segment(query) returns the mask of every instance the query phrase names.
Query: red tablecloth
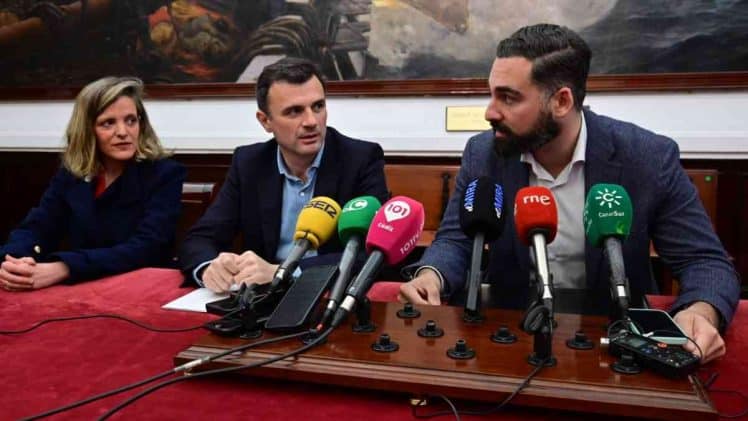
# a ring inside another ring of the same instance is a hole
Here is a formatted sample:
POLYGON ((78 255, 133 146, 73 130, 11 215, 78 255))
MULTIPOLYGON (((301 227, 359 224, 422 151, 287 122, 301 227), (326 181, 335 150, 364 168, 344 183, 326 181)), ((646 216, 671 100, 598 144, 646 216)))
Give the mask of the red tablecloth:
MULTIPOLYGON (((105 319, 90 319, 49 324, 29 333, 18 335, 0 335, 0 357, 2 377, 0 389, 0 419, 15 419, 27 416, 149 377, 173 367, 172 358, 206 332, 202 330, 178 333, 154 333, 119 320, 105 319)), ((254 378, 225 376, 183 382, 160 390, 118 413, 112 419, 305 419, 375 420, 390 419, 412 419, 407 395, 254 378)), ((183 279, 177 270, 144 269, 131 273, 73 286, 58 286, 28 293, 11 293, 0 290, 0 330, 22 329, 47 318, 104 313, 123 315, 160 328, 173 328, 194 326, 211 319, 212 315, 160 309, 162 305, 190 291, 179 287, 183 279)), ((714 387, 746 390, 748 367, 739 361, 748 354, 745 339, 738 338, 739 331, 748 329, 748 303, 741 301, 741 307, 728 334, 728 357, 706 368, 721 372, 714 387)), ((135 392, 131 391, 55 416, 51 419, 93 419, 135 392)), ((492 419, 575 419, 575 414, 551 414, 546 411, 515 408, 487 418, 492 419)), ((713 395, 720 411, 735 411, 746 403, 734 399, 727 403, 717 395, 713 395)), ((384 284, 373 291, 372 299, 392 299, 396 286, 384 284), (381 288, 387 288, 388 294, 381 295, 381 288)))

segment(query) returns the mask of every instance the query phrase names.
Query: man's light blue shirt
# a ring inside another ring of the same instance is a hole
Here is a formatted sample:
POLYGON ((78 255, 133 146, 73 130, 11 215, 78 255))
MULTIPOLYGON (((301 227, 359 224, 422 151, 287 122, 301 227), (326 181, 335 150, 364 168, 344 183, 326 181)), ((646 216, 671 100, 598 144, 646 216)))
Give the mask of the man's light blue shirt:
MULTIPOLYGON (((325 144, 323 143, 314 160, 306 172, 306 182, 292 174, 286 165, 279 147, 276 152, 277 166, 279 172, 284 178, 281 214, 281 225, 279 243, 275 256, 277 261, 283 261, 289 254, 294 244, 294 236, 297 219, 303 207, 313 196, 318 171, 324 150, 325 144)), ((209 260, 198 265, 193 271, 193 277, 200 286, 204 286, 200 275, 202 270, 213 261, 209 260)), ((304 257, 317 256, 317 250, 309 250, 304 257)), ((297 268, 293 276, 297 276, 302 272, 297 268)))
MULTIPOLYGON (((279 245, 275 256, 278 261, 282 261, 289 255, 294 243, 294 236, 297 219, 304 205, 307 204, 314 194, 314 188, 318 170, 324 150, 324 142, 321 148, 311 165, 306 172, 306 182, 290 173, 278 148, 277 153, 277 164, 280 174, 284 176, 284 182, 282 204, 282 212, 279 245)), ((305 255, 305 257, 315 256, 317 254, 316 250, 310 250, 305 255)))

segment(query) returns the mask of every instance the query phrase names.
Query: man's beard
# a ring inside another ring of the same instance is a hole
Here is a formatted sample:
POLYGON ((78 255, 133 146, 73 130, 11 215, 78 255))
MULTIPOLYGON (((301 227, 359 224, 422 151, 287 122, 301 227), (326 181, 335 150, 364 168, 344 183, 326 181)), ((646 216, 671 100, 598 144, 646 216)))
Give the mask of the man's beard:
POLYGON ((498 132, 505 135, 503 139, 494 138, 495 150, 499 156, 508 157, 522 153, 535 151, 555 138, 560 133, 560 126, 553 118, 549 110, 543 110, 533 126, 527 134, 518 134, 502 123, 497 121, 491 121, 490 123, 495 133, 498 132))

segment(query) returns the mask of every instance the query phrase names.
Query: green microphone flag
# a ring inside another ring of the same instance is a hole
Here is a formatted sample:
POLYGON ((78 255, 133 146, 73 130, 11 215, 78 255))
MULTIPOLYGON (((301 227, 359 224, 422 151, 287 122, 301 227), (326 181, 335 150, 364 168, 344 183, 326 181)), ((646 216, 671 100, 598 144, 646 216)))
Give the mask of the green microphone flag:
POLYGON ((588 193, 584 209, 584 221, 585 233, 590 244, 596 247, 602 247, 604 239, 608 237, 614 237, 624 240, 629 234, 632 223, 632 204, 627 192, 622 186, 614 184, 601 184, 593 185, 588 193))
POLYGON ((371 223, 374 216, 381 206, 381 204, 378 199, 372 196, 361 196, 347 202, 343 208, 338 223, 338 233, 342 244, 346 244, 351 237, 357 235, 365 238, 369 229, 371 223))

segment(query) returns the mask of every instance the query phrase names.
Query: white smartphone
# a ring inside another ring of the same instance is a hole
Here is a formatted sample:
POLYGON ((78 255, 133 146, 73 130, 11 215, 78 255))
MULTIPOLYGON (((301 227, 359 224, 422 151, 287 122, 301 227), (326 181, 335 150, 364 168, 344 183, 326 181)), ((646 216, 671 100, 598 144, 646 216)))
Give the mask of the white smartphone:
POLYGON ((651 309, 629 308, 628 314, 632 322, 631 330, 635 333, 667 344, 676 345, 684 345, 688 340, 686 335, 669 314, 663 310, 655 309, 651 309))

